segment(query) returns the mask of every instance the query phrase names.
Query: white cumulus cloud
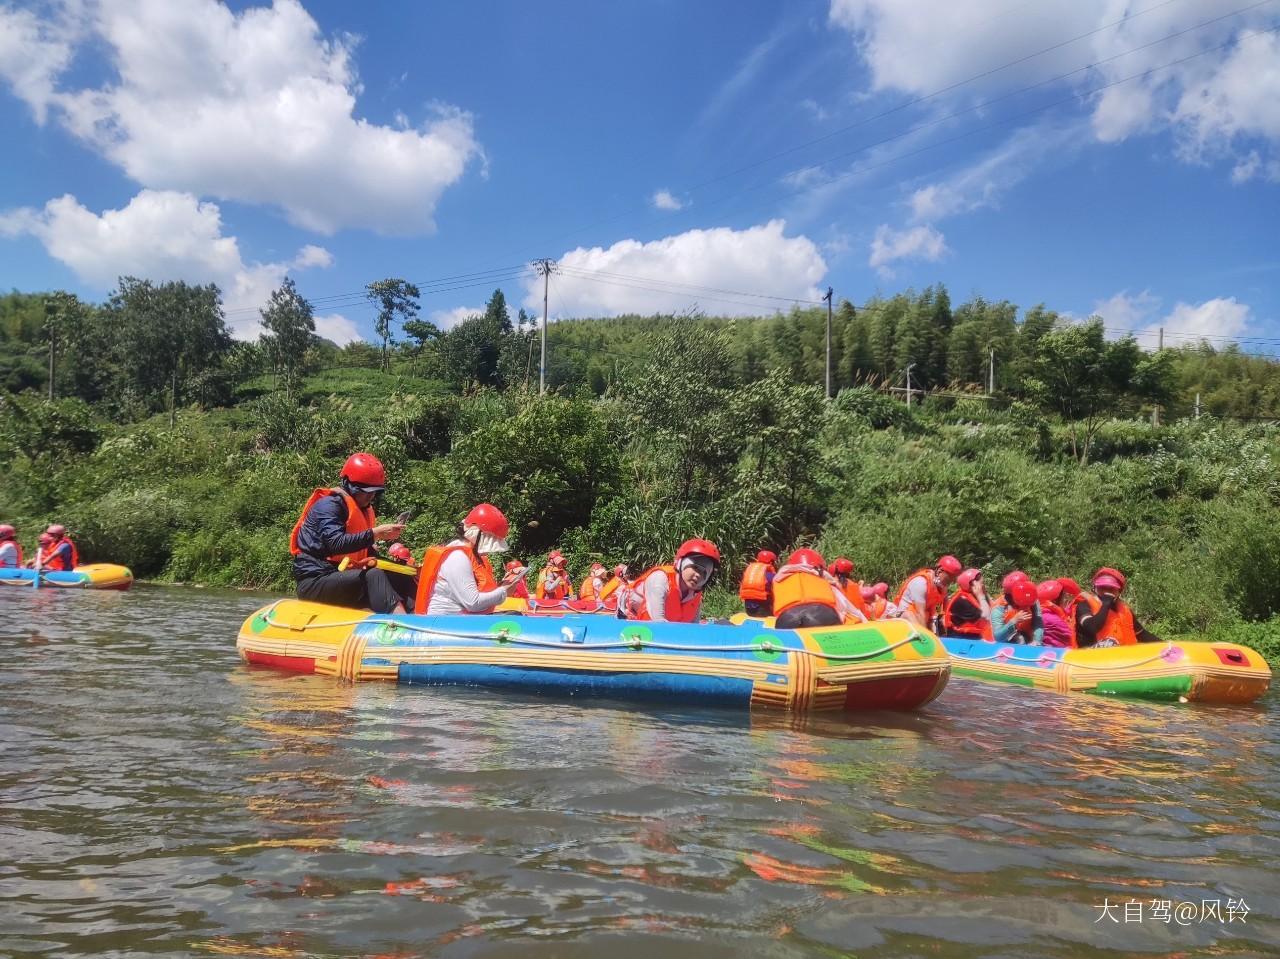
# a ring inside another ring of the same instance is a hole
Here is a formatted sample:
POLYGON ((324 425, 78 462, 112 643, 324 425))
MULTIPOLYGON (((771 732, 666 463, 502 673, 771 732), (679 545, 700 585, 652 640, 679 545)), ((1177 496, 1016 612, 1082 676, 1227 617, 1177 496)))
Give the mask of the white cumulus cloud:
POLYGON ((390 234, 431 233, 435 206, 443 191, 461 178, 470 159, 482 155, 468 113, 439 103, 417 128, 375 125, 357 116, 356 101, 361 89, 354 63, 355 39, 345 36, 327 40, 298 0, 276 0, 271 7, 252 7, 238 13, 216 0, 61 0, 56 20, 40 21, 28 12, 0 8, 0 73, 42 122, 49 115, 144 187, 280 207, 293 223, 324 234, 355 226, 390 234), (74 51, 104 51, 116 76, 100 86, 74 86, 74 51), (58 25, 74 21, 78 34, 58 25))
POLYGON ((1195 342, 1203 338, 1220 346, 1222 339, 1231 339, 1246 335, 1253 319, 1251 307, 1231 297, 1212 298, 1196 305, 1180 301, 1167 313, 1160 315, 1161 299, 1149 290, 1131 296, 1126 290, 1095 304, 1094 313, 1105 320, 1109 336, 1116 337, 1132 333, 1141 345, 1148 348, 1159 346, 1162 329, 1165 347, 1175 347, 1195 342))
POLYGON ((652 205, 657 209, 667 211, 677 211, 683 208, 685 204, 666 189, 660 189, 655 191, 651 198, 652 205))
POLYGON ((448 330, 456 326, 472 316, 483 315, 486 311, 485 306, 475 307, 469 307, 461 306, 453 308, 434 311, 428 315, 428 320, 442 330, 448 330))
POLYGON ((915 259, 933 262, 938 261, 949 252, 943 234, 930 225, 922 225, 903 230, 895 230, 887 224, 881 224, 877 229, 872 242, 869 265, 874 268, 885 278, 892 278, 895 274, 890 264, 898 260, 915 259))
POLYGON ((326 265, 333 258, 320 247, 306 246, 292 263, 245 263, 235 237, 223 235, 219 206, 182 192, 143 190, 121 209, 93 213, 70 194, 48 201, 42 209, 22 208, 0 214, 0 235, 31 235, 41 242, 49 255, 68 266, 85 283, 105 291, 113 288, 120 276, 130 275, 158 282, 182 280, 194 284, 216 283, 221 288, 229 326, 239 337, 252 338, 258 334, 258 311, 290 271, 305 265, 326 265))
POLYGON ((329 314, 321 316, 314 316, 315 330, 318 335, 341 346, 363 339, 354 322, 340 314, 329 314))
MULTIPOLYGON (((791 308, 791 300, 817 300, 821 294, 817 286, 828 270, 817 245, 805 236, 787 236, 783 220, 773 220, 742 230, 724 228, 693 230, 645 243, 634 239, 621 240, 608 247, 578 248, 563 254, 551 279, 551 309, 556 317, 581 317, 684 312, 696 308, 714 315, 758 315, 791 308)), ((540 316, 542 304, 542 279, 535 277, 527 281, 525 305, 540 316)))

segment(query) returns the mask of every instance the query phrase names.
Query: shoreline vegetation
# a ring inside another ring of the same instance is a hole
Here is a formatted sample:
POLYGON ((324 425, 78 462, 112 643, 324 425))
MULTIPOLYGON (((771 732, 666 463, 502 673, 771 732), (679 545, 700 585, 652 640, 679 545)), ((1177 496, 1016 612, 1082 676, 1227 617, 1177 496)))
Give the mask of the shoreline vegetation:
POLYGON ((250 344, 230 337, 216 288, 124 278, 106 304, 88 304, 62 292, 0 296, 0 520, 15 524, 25 545, 50 521, 68 525, 87 560, 127 564, 141 580, 291 592, 287 535, 312 487, 331 482, 350 451, 367 448, 387 464, 390 482, 380 515, 415 511, 404 538, 416 553, 445 536, 475 501, 496 502, 512 520, 512 554, 535 569, 553 547, 565 552, 576 582, 594 561, 645 568, 694 534, 716 540, 728 562, 704 607, 715 616, 737 609, 736 580, 756 549, 807 545, 854 560, 856 578, 893 584, 946 551, 998 578, 1010 569, 1083 580, 1101 564, 1129 573, 1128 600, 1158 635, 1240 641, 1280 666, 1280 426, 1280 364, 1203 342, 1149 353, 1096 320, 1070 322, 1049 310, 975 298, 954 308, 940 286, 833 310, 833 399, 824 398, 826 309, 747 319, 693 315, 560 321, 548 329, 547 394, 538 395, 538 325, 496 291, 483 312, 443 332, 417 318, 417 289, 398 279, 369 284, 382 341, 339 347, 315 336, 310 306, 287 281, 263 313, 263 338, 250 344), (910 364, 913 393, 908 407, 904 372, 910 364))

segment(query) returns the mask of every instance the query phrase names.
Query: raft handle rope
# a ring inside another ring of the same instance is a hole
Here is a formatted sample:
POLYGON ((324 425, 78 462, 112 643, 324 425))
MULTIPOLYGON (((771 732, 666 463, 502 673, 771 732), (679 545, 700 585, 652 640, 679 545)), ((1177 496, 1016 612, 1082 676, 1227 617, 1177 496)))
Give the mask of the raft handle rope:
POLYGON ((271 614, 281 600, 262 613, 262 620, 269 625, 291 630, 305 630, 317 628, 336 628, 366 624, 378 624, 426 635, 453 638, 501 641, 542 648, 562 649, 570 644, 575 650, 644 649, 701 652, 744 652, 791 653, 810 656, 830 661, 854 662, 879 656, 921 639, 921 634, 914 630, 904 639, 864 653, 848 654, 825 653, 802 648, 789 648, 774 644, 770 639, 761 644, 710 646, 654 642, 635 638, 617 642, 591 644, 541 640, 512 636, 506 629, 493 633, 480 633, 431 629, 373 616, 355 620, 336 622, 309 623, 298 626, 275 622, 271 614))
MULTIPOLYGON (((1130 663, 1095 664, 1067 662, 1060 658, 1054 658, 1054 665, 1067 665, 1074 669, 1103 670, 1129 669, 1148 664, 1168 657, 1169 651, 1176 648, 1172 640, 1167 640, 1159 653, 1146 659, 1130 663)), ((964 662, 981 662, 999 660, 1011 665, 1028 666, 1039 665, 1041 660, 1031 662, 1015 659, 1011 653, 1006 654, 1003 647, 993 655, 981 657, 962 656, 956 657, 964 662)), ((1008 644, 1010 649, 1015 645, 1030 649, 1051 649, 1056 648, 1025 644, 1008 644)), ((1064 653, 1070 651, 1070 648, 1062 647, 1064 653)))

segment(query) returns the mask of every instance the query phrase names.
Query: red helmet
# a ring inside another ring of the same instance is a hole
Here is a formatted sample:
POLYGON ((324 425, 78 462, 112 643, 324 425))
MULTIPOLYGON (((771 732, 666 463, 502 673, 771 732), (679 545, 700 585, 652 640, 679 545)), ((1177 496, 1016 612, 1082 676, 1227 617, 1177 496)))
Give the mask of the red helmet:
POLYGON ((619 564, 614 567, 613 574, 620 579, 626 576, 627 568, 625 564, 619 564))
POLYGON ((16 536, 16 530, 11 524, 0 524, 0 541, 12 539, 16 536))
POLYGON ((46 528, 46 533, 56 540, 66 536, 66 527, 60 524, 52 524, 46 528))
POLYGON ((822 570, 825 564, 823 558, 820 553, 810 548, 803 548, 793 551, 789 556, 787 561, 788 565, 801 565, 808 566, 816 570, 822 570))
POLYGON ((505 572, 509 573, 516 569, 519 569, 522 565, 520 561, 514 559, 507 562, 504 567, 505 572))
POLYGON ((881 598, 886 598, 889 588, 887 583, 883 582, 877 582, 873 588, 875 595, 881 598))
POLYGON ((1008 590, 1009 598, 1013 606, 1022 610, 1029 610, 1037 601, 1038 596, 1036 586, 1028 578, 1014 582, 1008 590))
POLYGON ((1067 577, 1063 577, 1058 580, 1062 585, 1064 592, 1073 597, 1078 597, 1082 591, 1078 583, 1073 579, 1067 577))
POLYGON ((548 554, 547 563, 548 566, 557 567, 563 567, 567 565, 567 561, 563 555, 559 550, 553 550, 548 554))
POLYGON ((846 557, 838 557, 833 564, 834 569, 833 572, 837 575, 850 575, 854 570, 854 563, 846 557))
POLYGON ((505 539, 509 531, 509 524, 507 518, 497 507, 487 503, 481 503, 474 507, 466 516, 463 521, 464 526, 474 526, 483 532, 500 539, 505 539))
POLYGON ((980 578, 982 574, 980 569, 974 568, 970 568, 961 573, 957 580, 958 586, 963 590, 971 590, 974 580, 980 578))
POLYGON ((596 562, 591 565, 590 572, 593 574, 602 574, 607 572, 606 568, 603 564, 596 562))
POLYGON ((769 550, 760 550, 756 556, 756 561, 760 563, 771 565, 777 562, 777 555, 773 552, 769 550))
POLYGON ((959 560, 954 556, 950 555, 944 555, 938 559, 935 565, 936 569, 953 576, 957 576, 962 572, 963 567, 959 560))
POLYGON ((388 555, 403 562, 411 561, 412 555, 410 550, 405 544, 397 542, 391 545, 388 549, 388 555))
POLYGON ((42 532, 37 539, 39 544, 47 546, 54 542, 54 537, 47 532, 42 532))
POLYGON ((1058 579, 1050 579, 1039 584, 1037 588, 1037 594, 1040 601, 1044 602, 1057 603, 1063 592, 1064 588, 1063 583, 1058 579))
POLYGON ((1001 583, 1002 591, 1008 592, 1014 583, 1020 581, 1029 581, 1029 576, 1024 572, 1020 570, 1014 570, 1005 576, 1001 583))
POLYGON ((685 541, 677 550, 675 556, 676 561, 691 555, 699 555, 709 558, 718 566, 721 562, 721 555, 719 550, 713 542, 705 539, 696 538, 685 541))
POLYGON ((1095 572, 1092 582, 1095 587, 1106 587, 1113 588, 1119 591, 1123 591, 1127 582, 1126 578, 1122 572, 1114 568, 1104 567, 1095 572))
POLYGON ((365 452, 357 452, 349 457, 344 464, 340 476, 353 486, 367 492, 374 492, 384 489, 386 485, 386 473, 383 464, 372 454, 365 452))

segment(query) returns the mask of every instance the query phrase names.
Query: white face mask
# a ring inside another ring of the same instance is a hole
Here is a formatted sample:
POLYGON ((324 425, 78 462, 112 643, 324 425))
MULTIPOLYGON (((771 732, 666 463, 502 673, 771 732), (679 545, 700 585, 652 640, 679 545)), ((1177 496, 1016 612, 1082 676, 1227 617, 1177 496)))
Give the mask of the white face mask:
POLYGON ((505 552, 509 549, 507 539, 496 537, 480 530, 474 526, 466 526, 464 530, 464 538, 468 541, 473 543, 477 553, 484 555, 505 552))

